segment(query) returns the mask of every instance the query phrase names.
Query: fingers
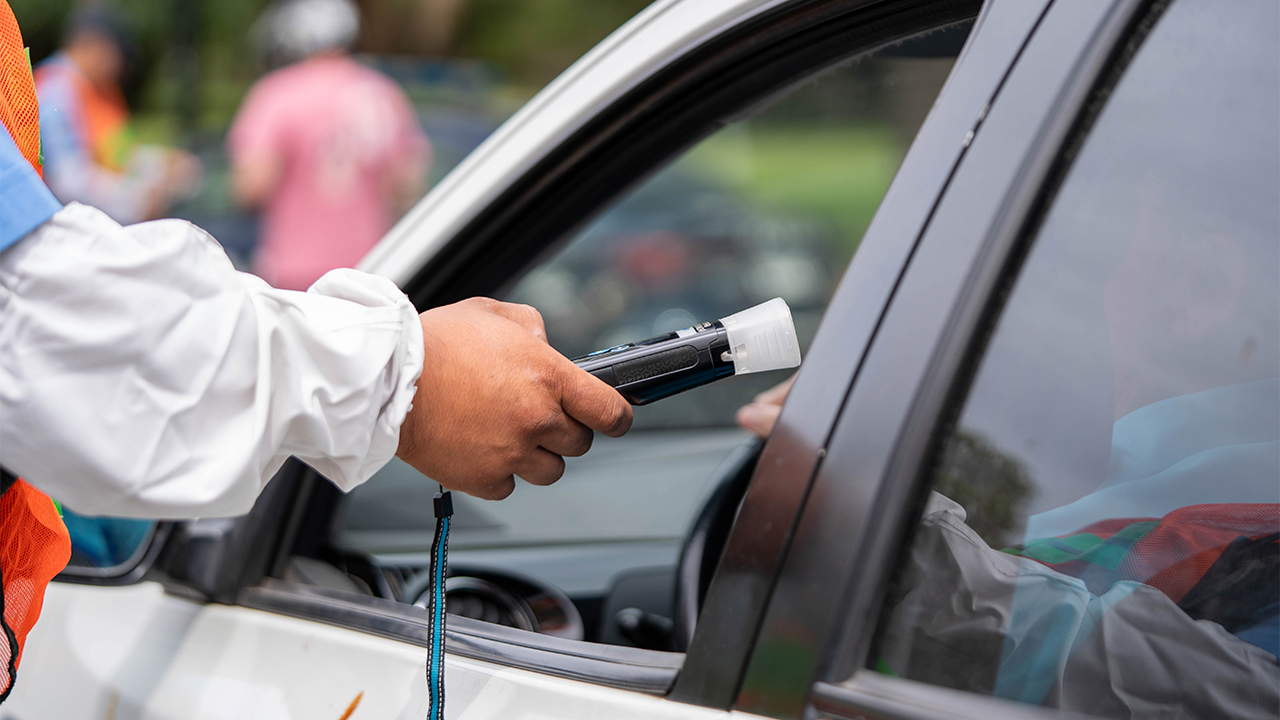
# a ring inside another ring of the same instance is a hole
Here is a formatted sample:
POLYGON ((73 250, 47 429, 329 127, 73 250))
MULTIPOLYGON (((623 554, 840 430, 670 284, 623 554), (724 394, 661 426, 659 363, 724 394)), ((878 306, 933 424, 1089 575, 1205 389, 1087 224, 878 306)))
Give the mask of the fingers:
POLYGON ((795 373, 790 378, 775 386, 758 394, 754 399, 754 403, 759 403, 777 405, 782 405, 785 401, 799 373, 795 373))
POLYGON ((553 484, 563 476, 565 463, 562 457, 540 447, 523 456, 515 474, 531 484, 544 486, 553 484))
POLYGON ((565 412, 587 427, 613 437, 620 437, 629 430, 633 419, 632 408, 618 392, 599 379, 565 360, 563 389, 561 396, 561 404, 565 412))
POLYGON ((737 423, 745 429, 762 438, 767 438, 776 424, 781 412, 781 405, 777 404, 756 402, 745 406, 739 409, 736 416, 737 423))
POLYGON ((789 394, 798 374, 797 373, 781 383, 759 394, 754 398, 754 402, 739 409, 736 416, 737 423, 742 427, 762 438, 768 438, 779 418, 782 406, 789 394))
POLYGON ((594 429, 617 437, 628 430, 632 422, 631 408, 617 392, 576 366, 546 343, 542 317, 532 308, 479 297, 426 311, 420 317, 426 356, 418 386, 419 395, 402 426, 398 455, 412 466, 447 487, 488 500, 505 499, 514 489, 516 475, 535 485, 549 485, 564 475, 564 458, 582 455, 591 448, 594 429), (502 360, 477 366, 476 356, 502 360))
POLYGON ((578 457, 586 454, 591 448, 594 437, 592 430, 576 420, 557 410, 555 416, 545 431, 539 433, 538 442, 541 447, 557 455, 567 457, 578 457))
POLYGON ((511 495, 515 488, 514 476, 509 475, 491 483, 480 485, 470 485, 461 491, 478 498, 486 500, 502 500, 511 495))

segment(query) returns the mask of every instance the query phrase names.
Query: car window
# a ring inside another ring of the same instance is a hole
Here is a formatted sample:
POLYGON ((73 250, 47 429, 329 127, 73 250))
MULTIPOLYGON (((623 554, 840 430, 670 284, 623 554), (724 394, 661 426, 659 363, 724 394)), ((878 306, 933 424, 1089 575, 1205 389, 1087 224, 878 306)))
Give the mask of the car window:
POLYGON ((62 516, 70 537, 72 552, 67 571, 67 575, 121 575, 139 562, 157 527, 154 521, 126 518, 84 516, 61 504, 62 516))
MULTIPOLYGON (((779 296, 792 308, 802 348, 806 348, 839 278, 910 143, 944 81, 969 29, 967 25, 844 63, 810 79, 711 136, 630 191, 514 285, 504 299, 531 304, 544 314, 550 343, 569 357, 716 319, 779 296)), ((511 615, 537 603, 495 598, 492 585, 542 584, 568 596, 582 618, 577 638, 628 644, 613 621, 617 610, 634 607, 670 622, 675 566, 684 536, 714 484, 716 468, 748 435, 734 425, 734 412, 757 393, 789 377, 783 372, 729 379, 637 410, 634 430, 621 440, 598 437, 588 456, 568 460, 564 478, 549 489, 518 484, 514 495, 498 503, 457 496, 450 543, 451 597, 449 611, 521 626, 511 615)), ((434 531, 431 496, 436 486, 398 460, 342 500, 330 536, 340 554, 370 557, 388 575, 398 599, 413 603, 426 586, 419 581, 434 531)), ((508 591, 519 600, 527 590, 508 591)))
POLYGON ((1174 0, 1158 19, 1113 90, 1071 164, 1012 286, 944 441, 922 517, 890 591, 870 666, 883 673, 977 693, 1107 717, 1274 717, 1280 706, 1280 323, 1280 97, 1280 18, 1274 1, 1246 0, 1225 6, 1210 0, 1174 0))

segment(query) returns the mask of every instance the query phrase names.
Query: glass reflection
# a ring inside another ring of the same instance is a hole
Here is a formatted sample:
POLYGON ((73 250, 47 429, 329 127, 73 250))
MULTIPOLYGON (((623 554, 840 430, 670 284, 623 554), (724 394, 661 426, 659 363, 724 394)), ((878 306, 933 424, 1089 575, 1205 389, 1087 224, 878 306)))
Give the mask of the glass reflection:
POLYGON ((1280 706, 1280 271, 1280 188, 1279 13, 1274 2, 1239 2, 1229 14, 1207 0, 1178 0, 1165 13, 1121 80, 1070 170, 1011 291, 938 467, 935 486, 902 575, 889 597, 890 614, 879 641, 876 669, 954 688, 1109 717, 1273 717, 1280 706))

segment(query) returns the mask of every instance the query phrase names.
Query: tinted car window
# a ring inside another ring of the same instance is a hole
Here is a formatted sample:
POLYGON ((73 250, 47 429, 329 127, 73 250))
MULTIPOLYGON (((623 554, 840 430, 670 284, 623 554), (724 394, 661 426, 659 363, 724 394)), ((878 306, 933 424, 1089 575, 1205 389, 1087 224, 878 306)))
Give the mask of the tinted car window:
MULTIPOLYGON (((811 78, 781 99, 710 137, 643 184, 582 231, 556 256, 527 275, 505 299, 538 307, 546 322, 549 342, 571 357, 681 329, 705 320, 715 320, 778 296, 791 307, 803 350, 807 348, 831 294, 951 66, 953 58, 902 57, 884 51, 811 78)), ((786 373, 743 377, 636 409, 636 429, 732 426, 735 410, 786 373)), ((919 55, 931 48, 958 50, 968 27, 930 35, 911 51, 919 55)))
MULTIPOLYGON (((570 239, 559 253, 529 273, 505 299, 528 303, 544 313, 550 342, 569 357, 712 320, 780 295, 791 304, 802 346, 806 348, 827 301, 915 133, 943 83, 968 30, 968 25, 927 36, 938 57, 905 46, 847 62, 791 89, 790 93, 708 138, 636 188, 570 239)), ((635 607, 670 618, 675 565, 684 534, 714 485, 716 467, 747 435, 734 425, 734 411, 760 391, 788 377, 784 372, 729 379, 637 410, 635 428, 623 439, 598 438, 588 456, 568 460, 564 478, 551 488, 537 488, 518 483, 513 496, 495 503, 455 495, 450 570, 535 577, 563 590, 583 609, 585 638, 621 642, 607 608, 635 607)), ((371 556, 416 592, 413 576, 425 565, 434 529, 430 498, 436 487, 403 463, 394 462, 344 499, 331 536, 338 550, 371 556)))
POLYGON ((1175 0, 1161 15, 1096 119, 1037 234, 992 333, 934 471, 932 494, 888 602, 872 667, 882 672, 955 688, 1106 717, 1276 717, 1280 704, 1280 380, 1280 148, 1280 42, 1277 4, 1270 1, 1175 0))
POLYGON ((68 566, 72 575, 78 574, 79 569, 108 571, 113 570, 122 573, 136 564, 153 533, 157 523, 151 521, 127 518, 83 516, 65 506, 61 506, 63 520, 68 530, 72 547, 72 553, 68 566))

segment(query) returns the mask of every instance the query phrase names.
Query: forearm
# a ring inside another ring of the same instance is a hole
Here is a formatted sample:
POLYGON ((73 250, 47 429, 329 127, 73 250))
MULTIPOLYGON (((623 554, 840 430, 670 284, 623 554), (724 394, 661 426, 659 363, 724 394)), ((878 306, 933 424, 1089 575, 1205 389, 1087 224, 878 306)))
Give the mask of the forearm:
POLYGON ((213 238, 185 223, 166 221, 122 228, 92 209, 73 205, 0 257, 0 462, 79 512, 142 517, 225 516, 248 511, 265 483, 291 454, 304 458, 345 489, 358 485, 392 457, 422 364, 421 328, 411 303, 388 281, 346 270, 325 278, 308 294, 276 290, 254 277, 236 272, 213 238))
POLYGON ((256 209, 266 204, 278 187, 281 171, 278 160, 265 155, 245 158, 233 158, 231 184, 235 200, 242 207, 248 209, 256 209))
POLYGON ((63 203, 76 201, 88 204, 101 209, 119 222, 128 224, 148 219, 162 194, 161 178, 153 172, 116 172, 100 166, 94 161, 72 119, 82 114, 77 93, 65 75, 47 81, 41 85, 41 133, 45 158, 44 181, 63 203))
POLYGON ((83 156, 63 156, 45 166, 45 180, 58 199, 64 203, 81 202, 100 209, 123 224, 140 222, 153 216, 161 205, 164 194, 160 176, 153 172, 125 173, 114 172, 97 166, 83 156))

